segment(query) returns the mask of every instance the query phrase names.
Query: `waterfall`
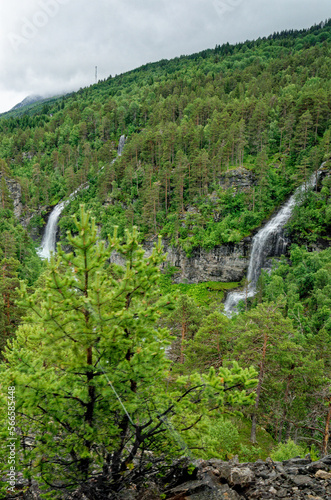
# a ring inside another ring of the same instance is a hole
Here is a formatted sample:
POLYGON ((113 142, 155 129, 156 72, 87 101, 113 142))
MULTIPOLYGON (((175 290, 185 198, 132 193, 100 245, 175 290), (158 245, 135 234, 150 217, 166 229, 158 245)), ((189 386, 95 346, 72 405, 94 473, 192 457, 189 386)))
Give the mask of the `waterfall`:
POLYGON ((52 211, 49 217, 42 240, 40 249, 38 251, 38 255, 43 259, 50 259, 51 252, 55 250, 56 237, 57 227, 58 220, 60 215, 66 204, 66 202, 64 201, 55 206, 55 207, 52 211))
POLYGON ((88 184, 84 182, 84 184, 80 186, 72 193, 70 195, 67 200, 65 200, 56 205, 50 214, 46 226, 44 234, 42 239, 41 246, 37 252, 39 256, 43 259, 50 259, 51 252, 55 252, 56 246, 56 240, 57 226, 59 218, 62 212, 65 207, 75 196, 80 190, 88 188, 88 184))
MULTIPOLYGON (((46 226, 44 234, 42 239, 41 246, 37 252, 39 256, 43 259, 50 259, 51 252, 55 252, 56 246, 56 236, 58 225, 58 221, 61 214, 65 207, 75 196, 80 190, 88 188, 88 184, 84 182, 84 184, 80 186, 72 193, 70 195, 67 200, 65 200, 56 205, 50 214, 46 226)), ((117 156, 121 156, 125 143, 126 138, 123 134, 120 138, 117 152, 117 156)), ((104 166, 100 169, 103 170, 104 166)))
POLYGON ((121 156, 121 154, 122 154, 125 143, 126 137, 125 135, 122 135, 120 138, 118 146, 117 155, 117 156, 121 156))
POLYGON ((286 243, 283 237, 283 228, 290 218, 292 214, 293 208, 297 202, 298 195, 305 192, 308 189, 315 187, 320 171, 312 175, 308 181, 296 189, 294 193, 274 217, 263 227, 257 232, 252 241, 252 247, 249 265, 247 275, 247 287, 245 291, 229 293, 224 304, 224 311, 227 316, 231 316, 233 312, 236 312, 236 305, 242 300, 255 295, 257 282, 262 268, 271 249, 273 249, 273 255, 280 255, 285 253, 286 243))

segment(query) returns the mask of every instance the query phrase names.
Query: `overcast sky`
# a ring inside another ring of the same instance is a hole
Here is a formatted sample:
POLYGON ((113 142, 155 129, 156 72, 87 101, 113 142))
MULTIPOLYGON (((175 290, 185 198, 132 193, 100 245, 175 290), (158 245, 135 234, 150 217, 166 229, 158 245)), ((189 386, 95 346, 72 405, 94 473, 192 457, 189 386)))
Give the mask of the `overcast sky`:
POLYGON ((98 69, 98 79, 102 79, 163 58, 169 59, 184 54, 189 54, 227 42, 233 43, 269 35, 275 31, 305 28, 331 17, 330 0, 29 0, 0 0, 0 113, 6 111, 30 94, 52 95, 77 89, 95 83, 95 65, 98 69))

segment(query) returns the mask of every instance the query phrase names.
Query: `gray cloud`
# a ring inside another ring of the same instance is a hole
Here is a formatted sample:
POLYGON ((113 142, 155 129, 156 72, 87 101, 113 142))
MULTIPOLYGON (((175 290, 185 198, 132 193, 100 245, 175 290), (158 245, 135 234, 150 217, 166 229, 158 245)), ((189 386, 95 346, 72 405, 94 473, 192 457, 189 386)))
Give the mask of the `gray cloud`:
POLYGON ((94 83, 94 67, 98 65, 98 75, 100 79, 132 69, 144 63, 196 52, 228 41, 232 43, 267 35, 275 31, 308 27, 329 17, 329 0, 276 0, 269 2, 262 0, 166 0, 107 0, 35 0, 11 0, 11 2, 2 2, 0 14, 0 63, 1 67, 0 90, 0 112, 6 111, 30 93, 49 94, 72 90, 94 83))

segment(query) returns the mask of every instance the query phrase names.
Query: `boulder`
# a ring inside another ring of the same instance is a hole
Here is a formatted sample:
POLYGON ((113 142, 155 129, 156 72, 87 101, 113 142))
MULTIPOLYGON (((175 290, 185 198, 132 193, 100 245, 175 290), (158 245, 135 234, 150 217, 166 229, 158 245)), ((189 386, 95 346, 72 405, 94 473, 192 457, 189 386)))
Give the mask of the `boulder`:
POLYGON ((326 480, 330 480, 331 478, 331 473, 324 470, 318 470, 315 475, 316 478, 326 480))
POLYGON ((243 167, 237 167, 239 168, 232 169, 226 172, 221 174, 218 179, 219 185, 224 189, 233 188, 237 191, 246 191, 248 190, 257 183, 256 179, 253 173, 249 170, 243 167))
POLYGON ((241 488, 245 487, 249 485, 254 481, 255 477, 255 475, 252 470, 248 467, 232 467, 231 470, 229 480, 229 484, 232 486, 240 486, 241 488))

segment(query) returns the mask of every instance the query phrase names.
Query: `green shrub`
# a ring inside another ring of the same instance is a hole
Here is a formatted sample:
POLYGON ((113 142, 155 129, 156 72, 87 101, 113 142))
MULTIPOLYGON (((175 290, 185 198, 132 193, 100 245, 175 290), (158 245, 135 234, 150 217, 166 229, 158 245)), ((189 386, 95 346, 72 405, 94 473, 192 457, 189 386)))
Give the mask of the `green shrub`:
POLYGON ((271 458, 275 461, 280 461, 287 460, 293 458, 297 456, 304 457, 305 453, 305 449, 290 439, 285 443, 280 443, 276 446, 271 454, 271 458))
POLYGON ((258 447, 253 445, 248 445, 240 444, 239 450, 238 454, 240 463, 241 462, 254 462, 258 459, 260 458, 263 453, 262 447, 258 447))

